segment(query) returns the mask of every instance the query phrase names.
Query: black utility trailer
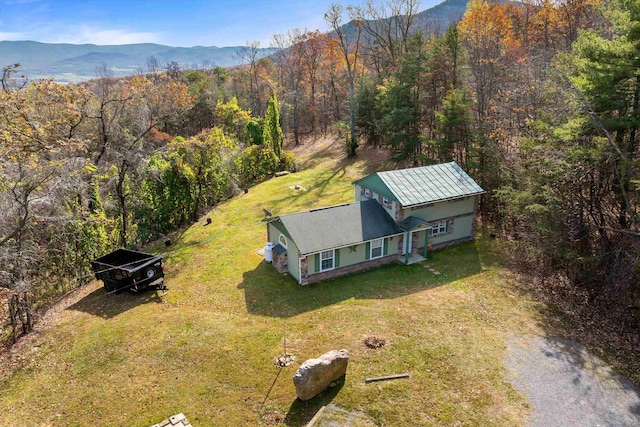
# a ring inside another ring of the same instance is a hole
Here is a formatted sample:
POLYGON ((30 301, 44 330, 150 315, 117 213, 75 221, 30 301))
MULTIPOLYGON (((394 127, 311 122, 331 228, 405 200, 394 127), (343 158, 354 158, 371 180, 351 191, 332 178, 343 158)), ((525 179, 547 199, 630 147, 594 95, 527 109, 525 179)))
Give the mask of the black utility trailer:
POLYGON ((149 289, 162 290, 168 290, 164 284, 164 275, 162 263, 162 256, 156 255, 120 248, 104 256, 91 261, 91 267, 96 279, 103 281, 105 289, 109 292, 115 292, 127 289, 136 292, 149 289))

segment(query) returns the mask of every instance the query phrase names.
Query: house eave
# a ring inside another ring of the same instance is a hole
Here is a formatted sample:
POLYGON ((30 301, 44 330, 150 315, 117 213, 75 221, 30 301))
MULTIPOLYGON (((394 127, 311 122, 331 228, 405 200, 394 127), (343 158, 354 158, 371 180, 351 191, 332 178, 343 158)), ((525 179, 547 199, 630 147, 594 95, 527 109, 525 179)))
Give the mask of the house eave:
POLYGON ((340 246, 334 246, 317 250, 315 250, 303 253, 300 253, 300 258, 305 257, 326 251, 347 248, 356 245, 362 244, 374 240, 393 237, 405 235, 403 230, 402 232, 378 237, 377 238, 359 241, 353 242, 349 244, 345 244, 340 246))
POLYGON ((411 208, 428 205, 432 204, 437 203, 461 199, 468 197, 480 195, 486 193, 486 190, 481 192, 472 193, 459 196, 454 196, 435 200, 426 202, 422 202, 406 205, 401 205, 402 208, 411 208))

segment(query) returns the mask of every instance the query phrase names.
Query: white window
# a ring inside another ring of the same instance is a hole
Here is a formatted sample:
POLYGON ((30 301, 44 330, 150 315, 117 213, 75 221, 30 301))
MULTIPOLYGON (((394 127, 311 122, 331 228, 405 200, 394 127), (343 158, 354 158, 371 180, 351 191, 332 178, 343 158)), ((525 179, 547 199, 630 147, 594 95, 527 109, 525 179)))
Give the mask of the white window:
POLYGON ((279 242, 286 250, 287 248, 287 242, 286 237, 282 234, 280 234, 279 237, 279 242))
POLYGON ((389 199, 387 197, 383 197, 383 203, 385 206, 389 204, 389 199))
POLYGON ((378 239, 371 241, 371 251, 370 258, 373 259, 382 257, 383 251, 383 239, 378 239))
POLYGON ((434 225, 431 231, 431 236, 436 236, 444 234, 446 234, 448 230, 448 223, 446 220, 443 220, 439 221, 435 224, 434 225))
POLYGON ((364 196, 368 198, 372 197, 371 196, 371 190, 369 189, 365 189, 364 196))
POLYGON ((320 271, 324 271, 333 269, 334 267, 334 250, 331 250, 327 251, 321 252, 321 256, 320 271))

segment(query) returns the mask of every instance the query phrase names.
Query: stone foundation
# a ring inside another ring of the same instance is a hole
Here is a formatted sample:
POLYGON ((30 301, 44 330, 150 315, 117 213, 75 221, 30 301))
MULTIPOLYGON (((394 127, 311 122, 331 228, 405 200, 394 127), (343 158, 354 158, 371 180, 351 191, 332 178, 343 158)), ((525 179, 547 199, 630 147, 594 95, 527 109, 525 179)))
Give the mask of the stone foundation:
POLYGON ((347 266, 341 267, 328 271, 310 275, 303 274, 303 277, 301 281, 301 285, 306 285, 321 282, 333 278, 369 269, 397 261, 397 254, 392 254, 387 256, 347 266))
POLYGON ((287 273, 288 271, 288 259, 287 252, 286 252, 281 255, 276 254, 278 253, 273 252, 273 259, 272 263, 273 265, 279 273, 287 273))

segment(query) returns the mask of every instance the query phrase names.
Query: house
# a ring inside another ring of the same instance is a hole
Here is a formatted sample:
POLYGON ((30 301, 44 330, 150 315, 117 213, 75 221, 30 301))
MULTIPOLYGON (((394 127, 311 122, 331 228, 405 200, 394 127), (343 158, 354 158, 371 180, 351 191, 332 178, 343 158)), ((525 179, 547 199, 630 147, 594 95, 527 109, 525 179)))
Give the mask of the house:
POLYGON ((475 237, 475 216, 479 196, 485 192, 455 161, 443 164, 391 171, 373 173, 354 182, 356 202, 275 217, 267 222, 268 241, 272 249, 273 265, 281 272, 287 272, 303 285, 319 282, 334 277, 397 261, 409 264, 425 260, 429 249, 436 249, 471 240, 475 237))

